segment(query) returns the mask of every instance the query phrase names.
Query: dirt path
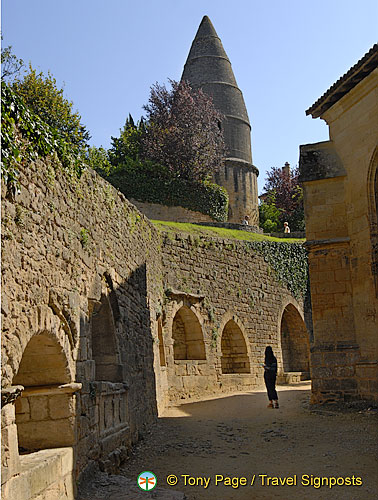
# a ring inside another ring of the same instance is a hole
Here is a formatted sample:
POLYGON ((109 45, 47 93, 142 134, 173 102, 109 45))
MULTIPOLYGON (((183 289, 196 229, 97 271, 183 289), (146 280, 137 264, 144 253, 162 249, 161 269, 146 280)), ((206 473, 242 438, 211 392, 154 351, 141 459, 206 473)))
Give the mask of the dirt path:
MULTIPOLYGON (((309 383, 279 388, 280 410, 267 409, 266 391, 238 394, 201 402, 187 403, 177 407, 170 408, 145 440, 137 446, 132 456, 124 466, 123 474, 134 482, 141 471, 151 471, 156 474, 159 486, 169 491, 154 495, 136 491, 132 496, 125 496, 125 489, 112 489, 111 500, 150 498, 167 498, 167 494, 176 490, 183 492, 188 500, 310 499, 374 499, 378 493, 377 428, 377 412, 365 410, 340 411, 321 408, 314 409, 309 406, 309 383), (325 485, 320 488, 301 485, 302 475, 308 475, 303 481, 313 478, 348 478, 355 483, 361 478, 362 486, 335 486, 330 489, 325 485), (263 474, 274 477, 290 478, 298 484, 281 486, 263 484, 263 474), (225 480, 215 484, 216 475, 232 478, 246 478, 247 485, 241 485, 237 488, 225 485, 225 480), (179 482, 174 486, 167 485, 168 475, 176 475, 179 482), (187 481, 199 483, 185 486, 183 475, 188 475, 187 481), (211 478, 208 487, 204 489, 205 479, 197 478, 211 478)), ((106 480, 89 499, 96 500, 106 491, 106 480)), ((106 498, 110 500, 109 489, 106 498)))

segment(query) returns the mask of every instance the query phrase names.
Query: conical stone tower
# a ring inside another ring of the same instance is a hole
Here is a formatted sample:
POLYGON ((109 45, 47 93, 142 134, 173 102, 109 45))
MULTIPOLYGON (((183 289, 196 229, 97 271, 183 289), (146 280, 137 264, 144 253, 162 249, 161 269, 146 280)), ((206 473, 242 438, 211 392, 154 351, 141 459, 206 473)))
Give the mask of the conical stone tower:
POLYGON ((250 224, 258 225, 258 198, 257 183, 258 169, 252 165, 251 140, 251 128, 243 96, 237 84, 230 62, 219 38, 209 18, 204 16, 192 44, 181 79, 188 81, 193 88, 202 88, 204 92, 212 97, 214 105, 225 117, 222 124, 227 152, 227 156, 224 169, 215 175, 215 181, 227 189, 230 200, 229 221, 239 223, 243 220, 245 215, 250 215, 250 224))

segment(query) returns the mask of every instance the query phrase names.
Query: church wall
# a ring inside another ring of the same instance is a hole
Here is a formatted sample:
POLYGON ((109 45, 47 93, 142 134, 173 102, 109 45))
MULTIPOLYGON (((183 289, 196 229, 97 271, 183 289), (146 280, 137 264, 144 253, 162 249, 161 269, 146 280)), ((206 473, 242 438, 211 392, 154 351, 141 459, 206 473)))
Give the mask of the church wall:
MULTIPOLYGON (((314 344, 312 351, 313 400, 320 401, 336 398, 361 397, 371 399, 378 399, 377 375, 378 345, 377 337, 378 325, 378 305, 372 261, 372 234, 373 212, 371 200, 374 189, 371 179, 377 166, 374 162, 378 128, 377 69, 366 77, 321 116, 329 124, 330 145, 338 157, 343 171, 329 172, 324 176, 318 175, 304 183, 306 229, 309 251, 309 262, 314 333, 314 344)), ((321 156, 322 143, 301 147, 306 149, 310 146, 321 156)), ((306 175, 306 171, 302 168, 302 174, 306 175)))

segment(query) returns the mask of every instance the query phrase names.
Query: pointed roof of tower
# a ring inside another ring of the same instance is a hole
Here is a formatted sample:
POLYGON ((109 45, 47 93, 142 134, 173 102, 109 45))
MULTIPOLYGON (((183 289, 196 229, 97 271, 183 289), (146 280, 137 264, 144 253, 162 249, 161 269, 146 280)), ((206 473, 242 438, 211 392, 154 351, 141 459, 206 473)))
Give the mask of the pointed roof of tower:
MULTIPOLYGON (((220 39, 211 21, 208 16, 204 16, 201 22, 191 46, 185 67, 192 66, 199 58, 217 58, 225 60, 228 68, 226 77, 226 81, 235 85, 236 85, 236 81, 232 71, 231 64, 220 39)), ((210 75, 206 74, 201 76, 200 80, 204 81, 208 80, 210 75)), ((184 69, 184 75, 185 73, 185 68, 184 69)))
POLYGON ((207 15, 205 15, 202 20, 199 27, 195 38, 199 38, 209 36, 213 36, 219 38, 213 25, 211 21, 207 15))
POLYGON ((225 84, 230 84, 238 88, 237 83, 232 68, 231 63, 224 49, 221 41, 209 17, 205 15, 201 22, 191 46, 187 60, 185 64, 182 79, 187 80, 193 87, 201 87, 212 82, 222 82, 225 84))

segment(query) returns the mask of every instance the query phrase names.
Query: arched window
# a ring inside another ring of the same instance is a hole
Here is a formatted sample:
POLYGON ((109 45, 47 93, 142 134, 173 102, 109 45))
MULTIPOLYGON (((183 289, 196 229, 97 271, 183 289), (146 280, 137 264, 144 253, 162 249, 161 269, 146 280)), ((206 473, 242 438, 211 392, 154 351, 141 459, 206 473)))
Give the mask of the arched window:
POLYGON ((281 321, 281 341, 283 364, 284 372, 309 372, 309 336, 304 322, 299 312, 294 305, 290 304, 284 310, 281 321))
POLYGON ((248 356, 246 343, 241 330, 234 320, 229 320, 223 329, 221 341, 221 350, 222 354, 221 359, 221 368, 223 374, 240 373, 250 373, 250 364, 248 356))
POLYGON ((174 341, 174 359, 179 360, 206 360, 206 355, 201 326, 195 314, 187 307, 183 306, 176 314, 173 321, 172 334, 174 341))

